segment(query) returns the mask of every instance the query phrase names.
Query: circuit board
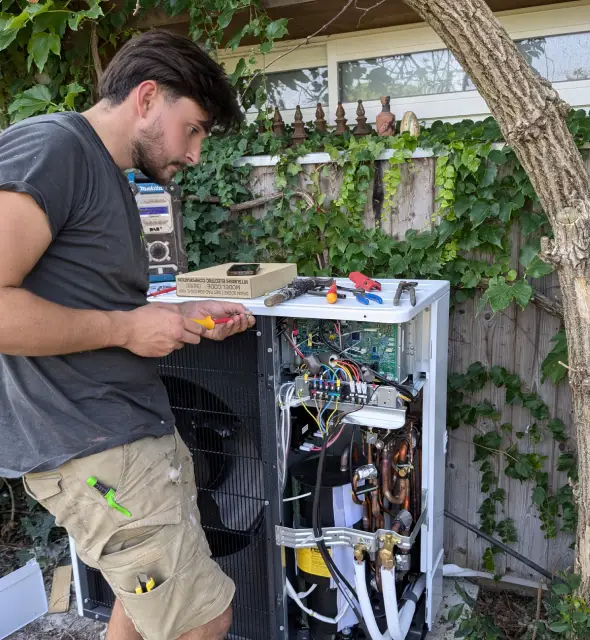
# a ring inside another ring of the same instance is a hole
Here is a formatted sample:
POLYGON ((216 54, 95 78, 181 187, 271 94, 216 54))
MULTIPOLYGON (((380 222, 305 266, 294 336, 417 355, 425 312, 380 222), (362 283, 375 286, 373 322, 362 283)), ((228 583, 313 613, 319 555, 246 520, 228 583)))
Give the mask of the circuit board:
POLYGON ((321 321, 310 319, 296 320, 294 338, 298 348, 305 356, 314 355, 319 358, 323 355, 329 357, 333 352, 322 338, 335 345, 343 352, 342 357, 351 359, 361 364, 368 366, 388 380, 398 381, 399 343, 398 336, 399 326, 394 324, 383 324, 352 321, 321 321))

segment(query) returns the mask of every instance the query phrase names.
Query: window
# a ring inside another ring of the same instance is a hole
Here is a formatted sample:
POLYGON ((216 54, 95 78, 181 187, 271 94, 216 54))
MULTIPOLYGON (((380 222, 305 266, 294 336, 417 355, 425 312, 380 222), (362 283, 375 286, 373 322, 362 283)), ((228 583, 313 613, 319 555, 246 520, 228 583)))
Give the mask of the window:
POLYGON ((447 49, 437 50, 341 63, 339 67, 339 75, 340 101, 347 103, 362 100, 378 100, 380 96, 387 95, 396 98, 467 91, 475 89, 459 64, 447 49))
MULTIPOLYGON (((400 98, 471 91, 476 89, 453 56, 446 48, 422 52, 339 63, 339 93, 341 102, 350 103, 360 100, 378 100, 381 95, 389 95, 393 98, 400 98)), ((590 61, 587 52, 590 47, 590 32, 584 32, 537 38, 522 39, 515 43, 528 62, 538 73, 551 82, 557 82, 590 79, 590 61)))
POLYGON ((534 38, 517 41, 517 46, 530 64, 538 73, 551 82, 558 82, 590 79, 590 59, 587 54, 590 46, 590 32, 585 32, 539 38, 534 38))
POLYGON ((260 76, 260 81, 253 83, 257 88, 261 84, 265 84, 268 103, 273 107, 277 106, 281 110, 288 110, 295 109, 298 104, 302 108, 315 108, 318 102, 326 104, 328 97, 328 70, 326 66, 306 69, 287 71, 275 73, 269 73, 266 77, 260 76))

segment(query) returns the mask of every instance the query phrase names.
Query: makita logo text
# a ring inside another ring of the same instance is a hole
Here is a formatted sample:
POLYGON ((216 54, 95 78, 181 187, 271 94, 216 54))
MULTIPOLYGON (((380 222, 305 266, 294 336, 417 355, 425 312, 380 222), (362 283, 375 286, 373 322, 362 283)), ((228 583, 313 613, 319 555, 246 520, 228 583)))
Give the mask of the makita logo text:
POLYGON ((158 185, 144 185, 138 184, 139 191, 142 193, 160 193, 164 192, 164 188, 158 185))

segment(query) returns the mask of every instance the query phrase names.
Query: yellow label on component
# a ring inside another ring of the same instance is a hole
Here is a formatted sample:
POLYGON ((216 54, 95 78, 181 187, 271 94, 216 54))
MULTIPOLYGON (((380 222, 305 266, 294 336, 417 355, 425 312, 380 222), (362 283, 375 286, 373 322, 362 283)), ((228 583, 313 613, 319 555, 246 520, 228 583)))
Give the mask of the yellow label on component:
POLYGON ((331 577, 329 570, 322 557, 318 548, 301 548, 296 550, 297 563, 299 568, 303 571, 309 574, 327 578, 331 577))

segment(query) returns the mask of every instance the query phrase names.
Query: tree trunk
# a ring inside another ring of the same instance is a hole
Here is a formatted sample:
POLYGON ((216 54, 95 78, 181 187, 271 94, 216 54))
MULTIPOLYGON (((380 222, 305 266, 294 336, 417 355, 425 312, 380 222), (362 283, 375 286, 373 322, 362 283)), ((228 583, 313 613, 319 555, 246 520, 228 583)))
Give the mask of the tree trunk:
POLYGON ((531 69, 501 25, 483 0, 403 0, 435 30, 455 56, 474 83, 498 122, 507 143, 512 147, 528 175, 546 213, 554 233, 554 240, 543 239, 543 258, 555 265, 561 287, 569 355, 569 379, 572 393, 579 460, 579 482, 576 491, 579 514, 575 570, 582 575, 581 593, 590 603, 590 223, 590 180, 580 154, 567 128, 565 119, 569 109, 549 83, 531 69))

